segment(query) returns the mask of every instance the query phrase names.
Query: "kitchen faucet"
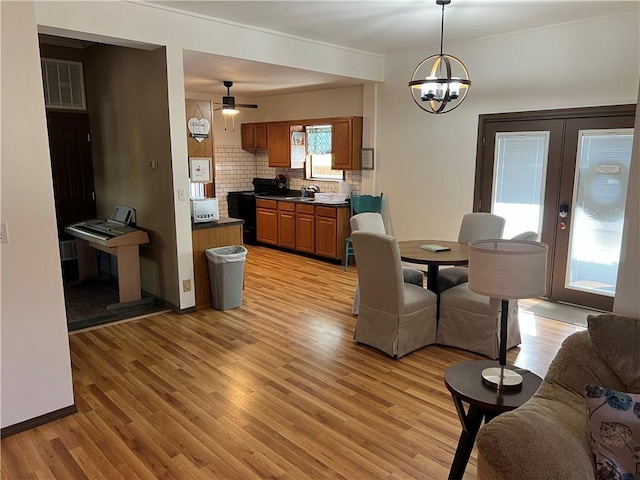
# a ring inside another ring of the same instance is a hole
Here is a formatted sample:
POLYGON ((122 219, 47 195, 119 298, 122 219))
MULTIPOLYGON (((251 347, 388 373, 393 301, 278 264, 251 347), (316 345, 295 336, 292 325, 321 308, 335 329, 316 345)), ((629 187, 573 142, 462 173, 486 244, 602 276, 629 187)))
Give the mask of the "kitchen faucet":
POLYGON ((312 184, 307 187, 302 186, 301 191, 301 196, 304 197, 310 196, 311 193, 315 194, 320 192, 320 190, 319 186, 315 184, 312 184))

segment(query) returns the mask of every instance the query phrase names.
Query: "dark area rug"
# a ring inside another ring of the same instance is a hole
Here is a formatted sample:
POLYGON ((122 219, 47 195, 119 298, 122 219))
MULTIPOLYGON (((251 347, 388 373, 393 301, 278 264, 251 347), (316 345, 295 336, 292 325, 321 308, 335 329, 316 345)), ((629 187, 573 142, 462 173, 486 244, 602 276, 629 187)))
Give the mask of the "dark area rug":
POLYGON ((596 314, 607 313, 601 311, 589 309, 562 303, 547 301, 542 301, 524 310, 536 315, 574 325, 587 327, 587 316, 591 314, 596 314))
POLYGON ((107 309, 107 306, 119 303, 117 285, 107 281, 89 280, 73 286, 65 286, 65 304, 67 317, 68 331, 73 331, 148 314, 168 310, 166 306, 154 298, 149 303, 116 309, 107 309))

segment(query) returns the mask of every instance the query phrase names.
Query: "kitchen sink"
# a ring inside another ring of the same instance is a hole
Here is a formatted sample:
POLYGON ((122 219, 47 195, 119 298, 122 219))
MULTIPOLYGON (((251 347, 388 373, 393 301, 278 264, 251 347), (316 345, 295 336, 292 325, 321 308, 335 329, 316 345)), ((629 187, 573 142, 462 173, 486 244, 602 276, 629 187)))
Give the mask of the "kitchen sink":
POLYGON ((310 202, 314 201, 314 198, 310 197, 305 197, 296 196, 292 197, 285 197, 285 200, 292 200, 301 201, 310 202))

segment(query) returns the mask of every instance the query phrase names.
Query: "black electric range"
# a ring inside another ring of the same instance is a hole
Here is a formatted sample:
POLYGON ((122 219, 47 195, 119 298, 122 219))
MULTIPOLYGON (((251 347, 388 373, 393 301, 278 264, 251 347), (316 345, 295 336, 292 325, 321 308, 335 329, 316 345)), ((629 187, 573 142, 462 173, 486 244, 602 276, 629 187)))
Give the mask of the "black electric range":
POLYGON ((254 189, 250 191, 229 192, 227 197, 228 201, 228 209, 229 217, 238 218, 244 220, 243 231, 243 243, 251 245, 256 245, 257 241, 256 236, 256 196, 261 195, 270 195, 289 196, 289 189, 275 178, 270 179, 262 178, 254 178, 252 182, 254 189))

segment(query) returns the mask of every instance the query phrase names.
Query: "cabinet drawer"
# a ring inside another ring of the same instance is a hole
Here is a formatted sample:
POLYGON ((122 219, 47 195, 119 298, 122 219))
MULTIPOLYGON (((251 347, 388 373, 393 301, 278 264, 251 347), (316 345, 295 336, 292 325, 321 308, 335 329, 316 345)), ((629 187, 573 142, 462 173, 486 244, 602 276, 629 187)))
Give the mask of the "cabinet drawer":
POLYGON ((279 201, 278 204, 278 210, 281 211, 285 211, 294 212, 295 210, 295 204, 291 202, 287 202, 279 201))
POLYGON ((256 198, 256 207, 258 208, 277 209, 277 201, 273 200, 262 199, 258 198, 257 200, 256 198))
POLYGON ((337 217, 337 213, 336 208, 329 207, 317 206, 316 209, 316 216, 335 218, 337 217))
POLYGON ((312 205, 298 204, 296 207, 296 212, 299 213, 303 214, 314 215, 315 211, 315 207, 312 205))

